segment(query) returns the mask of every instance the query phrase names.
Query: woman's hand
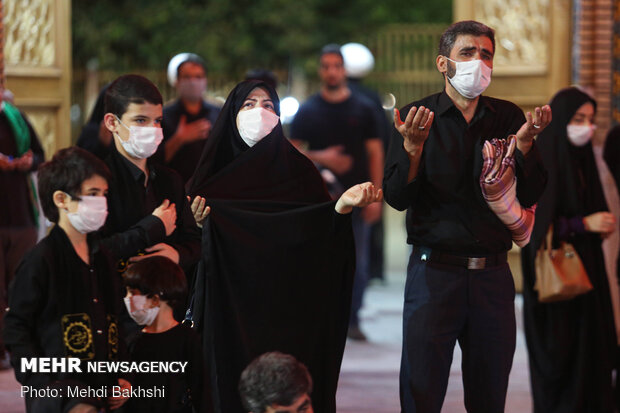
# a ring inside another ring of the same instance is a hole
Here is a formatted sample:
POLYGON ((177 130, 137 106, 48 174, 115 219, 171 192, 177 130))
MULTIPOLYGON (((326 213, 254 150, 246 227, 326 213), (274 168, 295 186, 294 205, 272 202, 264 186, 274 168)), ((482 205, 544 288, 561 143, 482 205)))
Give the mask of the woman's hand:
POLYGON ((587 216, 583 218, 584 228, 585 226, 586 231, 600 233, 604 235, 607 235, 613 232, 616 228, 616 220, 614 215, 608 212, 598 212, 587 216))
MULTIPOLYGON (((203 223, 206 218, 210 212, 210 207, 206 205, 206 201, 204 197, 196 196, 191 204, 191 210, 197 225, 200 228, 202 228, 203 223)), ((188 202, 191 200, 189 196, 187 196, 188 202)))
POLYGON ((351 212, 354 207, 365 207, 375 202, 381 201, 383 197, 382 190, 376 188, 371 182, 361 183, 350 188, 340 196, 336 204, 335 209, 339 214, 346 214, 351 212))

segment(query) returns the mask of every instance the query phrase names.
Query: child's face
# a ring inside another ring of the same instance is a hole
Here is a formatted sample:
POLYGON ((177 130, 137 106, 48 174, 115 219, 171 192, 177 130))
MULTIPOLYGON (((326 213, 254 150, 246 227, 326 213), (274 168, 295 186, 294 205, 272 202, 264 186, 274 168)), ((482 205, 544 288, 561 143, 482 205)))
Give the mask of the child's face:
POLYGON ((134 103, 130 103, 125 112, 120 119, 122 124, 117 120, 115 115, 108 113, 105 116, 105 123, 107 128, 112 132, 119 136, 121 140, 128 141, 129 137, 129 129, 131 126, 146 127, 157 127, 161 128, 162 116, 162 104, 155 105, 147 102, 142 104, 134 103))
POLYGON ((155 296, 151 298, 146 297, 144 308, 137 308, 134 302, 134 298, 137 296, 143 296, 140 290, 135 288, 126 287, 126 298, 128 298, 131 306, 130 313, 138 310, 152 308, 157 307, 157 303, 155 303, 155 296))
MULTIPOLYGON (((106 196, 108 191, 108 184, 106 179, 98 175, 95 175, 82 182, 80 196, 106 196)), ((67 212, 72 213, 77 212, 79 200, 72 198, 66 197, 66 204, 67 212)))

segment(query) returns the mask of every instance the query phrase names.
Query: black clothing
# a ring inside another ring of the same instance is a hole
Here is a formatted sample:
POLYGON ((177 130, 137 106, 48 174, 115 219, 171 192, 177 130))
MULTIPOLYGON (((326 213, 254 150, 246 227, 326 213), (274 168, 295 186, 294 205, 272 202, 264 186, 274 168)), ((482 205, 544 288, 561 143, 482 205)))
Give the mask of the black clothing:
POLYGON ((187 271, 198 261, 200 254, 200 235, 186 198, 182 180, 175 172, 165 167, 147 161, 149 176, 146 189, 144 185, 145 175, 140 169, 125 158, 113 146, 105 161, 112 174, 112 179, 109 184, 108 199, 108 208, 109 214, 103 230, 105 243, 118 259, 127 259, 148 247, 161 242, 167 243, 179 252, 179 264, 187 271), (160 219, 152 215, 153 210, 161 204, 165 198, 175 204, 177 213, 176 230, 166 238, 164 226, 160 219))
MULTIPOLYGON (((36 225, 33 212, 31 191, 35 188, 31 188, 28 178, 30 171, 35 171, 44 160, 44 155, 42 147, 34 130, 22 112, 22 116, 28 128, 30 135, 30 146, 33 156, 33 164, 29 172, 15 171, 0 171, 0 227, 31 227, 36 225)), ((6 116, 3 111, 0 114, 0 153, 17 158, 17 147, 13 131, 6 116)))
MULTIPOLYGON (((41 373, 21 372, 21 358, 44 357, 76 357, 82 360, 97 361, 127 360, 120 334, 117 319, 122 301, 120 277, 114 268, 109 253, 100 243, 96 235, 88 234, 90 265, 85 264, 75 251, 65 231, 54 225, 49 235, 36 245, 24 258, 18 269, 10 290, 9 309, 5 316, 4 340, 11 354, 11 362, 14 367, 17 380, 23 385, 39 387, 51 386, 64 389, 65 385, 72 385, 96 387, 115 385, 118 374, 86 373, 86 366, 82 365, 82 373, 41 373)), ((81 400, 64 398, 63 404, 76 404, 81 400)), ((89 403, 100 407, 103 401, 89 399, 89 403)))
POLYGON ((90 117, 88 121, 83 127, 77 141, 76 146, 84 149, 92 153, 99 158, 103 160, 108 156, 111 148, 114 144, 113 137, 109 145, 105 145, 100 138, 100 127, 105 114, 104 99, 109 83, 101 89, 90 117))
POLYGON ((534 262, 536 252, 541 245, 550 224, 554 224, 554 243, 560 242, 558 229, 562 220, 569 221, 607 209, 591 143, 578 147, 571 144, 567 137, 566 127, 576 112, 583 104, 590 102, 596 107, 594 100, 576 88, 568 88, 557 93, 550 103, 553 114, 553 121, 539 136, 537 143, 549 174, 548 184, 538 204, 531 242, 522 251, 524 314, 524 324, 529 357, 534 408, 535 413, 606 412, 613 412, 611 372, 615 355, 616 340, 609 288, 599 234, 579 231, 564 231, 565 240, 573 244, 595 289, 573 299, 555 303, 539 303, 537 293, 533 288, 536 278, 534 262))
POLYGON ((142 373, 137 373, 132 383, 132 387, 152 388, 156 386, 165 389, 165 398, 131 398, 127 403, 126 411, 152 413, 191 413, 193 409, 197 412, 209 412, 210 405, 204 405, 203 397, 209 394, 204 388, 203 376, 208 374, 203 363, 202 350, 198 334, 188 327, 181 323, 169 330, 161 333, 152 334, 141 332, 129 346, 132 362, 148 361, 187 362, 184 373, 162 373, 158 374, 142 373))
MULTIPOLYGON (((417 176, 411 183, 407 182, 410 160, 403 146, 403 136, 394 128, 386 162, 383 186, 386 202, 398 210, 407 209, 408 243, 413 244, 416 252, 411 255, 408 268, 403 321, 403 349, 400 386, 402 410, 407 413, 439 413, 446 391, 452 353, 457 339, 463 351, 463 382, 467 411, 503 411, 510 368, 515 346, 514 285, 503 254, 512 247, 512 234, 489 208, 482 195, 479 180, 482 169, 482 147, 485 140, 504 138, 517 132, 525 121, 524 113, 513 103, 480 95, 474 116, 469 124, 444 90, 406 106, 400 111, 401 119, 405 119, 412 106, 423 106, 434 112, 435 116, 424 146, 417 176), (458 256, 473 257, 491 256, 496 265, 485 269, 468 269, 458 256), (431 259, 420 252, 430 249, 431 259)), ((516 150, 517 195, 524 208, 533 205, 544 188, 546 176, 535 143, 526 157, 516 150)))
MULTIPOLYGON (((481 95, 473 120, 468 125, 462 114, 444 91, 408 105, 401 109, 400 114, 403 122, 412 106, 424 106, 436 114, 424 147, 418 174, 412 182, 407 183, 410 161, 403 147, 403 137, 394 129, 386 160, 383 189, 387 203, 399 210, 407 209, 407 221, 408 243, 459 255, 473 256, 497 253, 509 250, 512 246, 512 234, 489 208, 483 198, 479 184, 479 179, 482 168, 482 148, 484 141, 494 138, 504 138, 517 132, 525 121, 525 117, 519 108, 513 103, 481 95)), ((546 175, 535 143, 526 157, 519 150, 515 152, 517 184, 517 197, 523 207, 529 207, 535 203, 545 187, 546 175)))
POLYGON ((323 99, 319 93, 312 96, 301 106, 291 125, 291 139, 307 142, 309 150, 321 150, 336 145, 342 145, 344 148, 343 152, 352 156, 354 161, 351 170, 341 175, 336 175, 345 190, 352 186, 369 180, 368 156, 364 141, 374 138, 380 139, 380 132, 376 123, 376 116, 371 102, 361 94, 353 93, 345 101, 338 103, 330 103, 323 99))
POLYGON ((203 195, 212 209, 203 226, 203 255, 194 289, 194 314, 206 348, 206 358, 213 363, 211 370, 215 392, 216 412, 243 412, 237 389, 240 373, 252 359, 267 351, 279 351, 291 354, 307 366, 315 382, 312 397, 315 412, 335 412, 335 393, 346 337, 355 259, 350 216, 336 214, 320 175, 309 160, 295 149, 284 136, 280 122, 272 132, 251 148, 243 142, 236 127, 236 116, 247 95, 256 87, 261 87, 270 93, 279 114, 279 102, 276 92, 262 81, 244 81, 231 92, 207 143, 202 158, 191 182, 191 195, 203 195))
MULTIPOLYGON (((173 136, 180 122, 181 116, 185 116, 187 124, 200 119, 206 119, 213 125, 216 121, 221 109, 203 100, 201 110, 196 114, 191 114, 186 111, 185 107, 180 99, 179 99, 163 108, 163 119, 162 124, 164 139, 157 152, 157 159, 161 162, 163 159, 166 142, 173 136)), ((183 145, 165 165, 179 173, 184 182, 188 182, 197 166, 205 144, 206 140, 199 140, 183 145)))
POLYGON ((405 306, 403 316, 403 344, 400 380, 402 411, 408 413, 440 413, 449 379, 455 343, 458 342, 463 354, 462 372, 465 408, 469 412, 503 412, 516 340, 516 327, 514 309, 515 292, 513 278, 507 263, 482 270, 471 270, 420 260, 420 254, 414 252, 410 258, 405 289, 405 306))

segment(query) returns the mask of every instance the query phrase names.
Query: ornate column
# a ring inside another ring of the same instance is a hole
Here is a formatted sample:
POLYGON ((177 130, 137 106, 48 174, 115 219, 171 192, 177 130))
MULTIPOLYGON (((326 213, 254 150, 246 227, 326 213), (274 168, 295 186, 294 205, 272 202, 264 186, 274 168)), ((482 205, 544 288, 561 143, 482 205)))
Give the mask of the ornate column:
POLYGON ((70 85, 71 73, 70 0, 3 0, 4 73, 7 87, 14 93, 16 105, 27 114, 39 136, 47 157, 51 156, 56 150, 71 145, 70 128, 70 85))

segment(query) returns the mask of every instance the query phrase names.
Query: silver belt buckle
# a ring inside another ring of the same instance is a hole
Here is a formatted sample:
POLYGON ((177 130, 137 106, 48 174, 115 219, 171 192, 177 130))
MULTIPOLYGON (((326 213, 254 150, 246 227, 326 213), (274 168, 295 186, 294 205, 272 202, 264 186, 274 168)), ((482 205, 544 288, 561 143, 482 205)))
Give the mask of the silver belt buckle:
POLYGON ((485 268, 486 261, 486 257, 469 257, 467 261, 467 268, 470 269, 474 270, 483 269, 485 268))

